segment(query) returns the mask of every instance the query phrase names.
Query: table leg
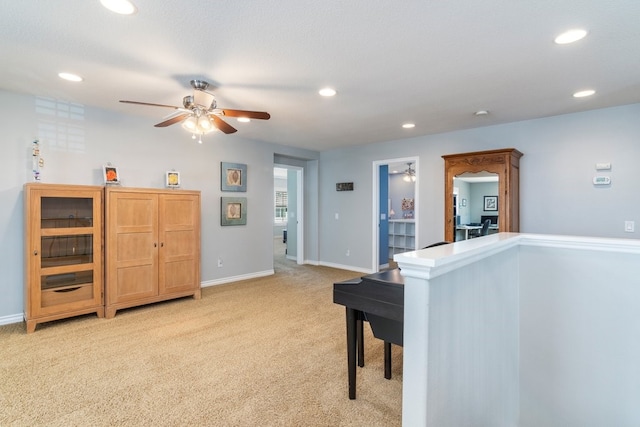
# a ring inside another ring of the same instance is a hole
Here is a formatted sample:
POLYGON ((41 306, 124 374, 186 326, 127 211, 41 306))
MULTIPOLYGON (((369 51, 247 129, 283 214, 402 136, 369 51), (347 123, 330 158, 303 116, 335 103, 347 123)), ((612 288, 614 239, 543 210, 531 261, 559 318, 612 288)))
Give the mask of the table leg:
POLYGON ((356 399, 356 349, 357 331, 356 333, 357 325, 357 311, 346 306, 347 346, 348 381, 349 399, 356 399))
POLYGON ((357 328, 356 332, 357 336, 357 345, 358 367, 364 367, 364 343, 363 326, 364 322, 363 318, 365 314, 360 311, 357 311, 357 317, 356 324, 357 328))
POLYGON ((392 363, 391 348, 391 343, 386 341, 384 343, 384 375, 385 379, 391 379, 391 367, 392 363))

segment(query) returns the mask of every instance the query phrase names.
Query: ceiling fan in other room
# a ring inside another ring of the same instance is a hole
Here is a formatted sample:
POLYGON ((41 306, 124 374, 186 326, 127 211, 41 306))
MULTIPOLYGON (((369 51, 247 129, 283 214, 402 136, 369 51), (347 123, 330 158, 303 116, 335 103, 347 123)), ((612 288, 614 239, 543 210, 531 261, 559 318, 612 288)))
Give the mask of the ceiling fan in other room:
POLYGON ((184 96, 182 107, 161 104, 122 100, 119 101, 123 103, 170 108, 177 110, 177 113, 169 117, 165 120, 155 125, 155 127, 166 127, 181 122, 183 128, 192 133, 194 140, 198 134, 200 144, 202 142, 202 135, 206 134, 217 128, 225 134, 230 134, 238 131, 222 119, 224 116, 237 118, 241 121, 244 120, 255 119, 268 120, 271 114, 264 112, 217 108, 216 100, 214 95, 205 91, 209 86, 208 82, 201 80, 191 80, 190 83, 193 88, 193 95, 184 96))

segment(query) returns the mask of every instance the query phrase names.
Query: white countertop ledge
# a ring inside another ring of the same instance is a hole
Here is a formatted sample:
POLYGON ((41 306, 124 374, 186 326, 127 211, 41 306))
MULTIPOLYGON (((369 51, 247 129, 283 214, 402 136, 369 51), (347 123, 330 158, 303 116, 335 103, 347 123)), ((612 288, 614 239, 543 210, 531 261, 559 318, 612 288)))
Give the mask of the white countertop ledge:
POLYGON ((394 255, 394 259, 402 271, 402 275, 425 278, 432 278, 450 271, 483 259, 502 251, 518 246, 540 246, 559 249, 572 249, 640 254, 640 240, 636 239, 604 238, 595 237, 512 233, 504 232, 462 241, 451 244, 394 255))

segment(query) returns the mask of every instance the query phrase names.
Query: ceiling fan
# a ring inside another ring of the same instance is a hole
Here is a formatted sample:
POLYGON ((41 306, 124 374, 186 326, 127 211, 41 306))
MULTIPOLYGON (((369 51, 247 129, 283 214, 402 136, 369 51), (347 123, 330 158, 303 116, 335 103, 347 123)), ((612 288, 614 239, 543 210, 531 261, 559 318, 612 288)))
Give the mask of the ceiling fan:
POLYGON ((155 127, 166 127, 182 121, 182 127, 188 131, 192 132, 194 140, 198 134, 201 140, 201 136, 217 128, 226 134, 231 134, 238 130, 226 122, 220 117, 235 117, 240 120, 245 119, 255 119, 268 120, 271 114, 264 112, 217 108, 216 100, 214 95, 205 91, 209 86, 208 82, 201 80, 191 80, 190 83, 193 88, 193 95, 184 96, 182 107, 161 104, 123 100, 119 101, 124 103, 171 108, 178 111, 176 114, 155 125, 155 127))

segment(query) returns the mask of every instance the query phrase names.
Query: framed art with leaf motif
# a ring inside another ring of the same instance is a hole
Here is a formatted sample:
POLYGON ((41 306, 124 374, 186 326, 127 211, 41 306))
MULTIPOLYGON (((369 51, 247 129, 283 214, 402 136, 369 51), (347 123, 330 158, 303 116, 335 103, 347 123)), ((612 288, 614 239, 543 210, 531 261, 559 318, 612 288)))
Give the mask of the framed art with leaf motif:
POLYGON ((247 192, 247 165, 245 164, 221 162, 221 191, 247 192))
POLYGON ((243 197, 221 197, 221 226, 242 225, 246 225, 247 221, 247 198, 243 197))

